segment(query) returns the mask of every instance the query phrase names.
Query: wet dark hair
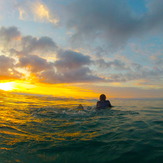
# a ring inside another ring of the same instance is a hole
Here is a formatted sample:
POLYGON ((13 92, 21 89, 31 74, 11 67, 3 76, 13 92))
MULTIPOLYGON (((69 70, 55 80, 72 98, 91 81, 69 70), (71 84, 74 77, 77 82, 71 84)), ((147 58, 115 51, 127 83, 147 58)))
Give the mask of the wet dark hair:
POLYGON ((106 96, 103 94, 101 94, 100 97, 100 101, 105 101, 106 100, 106 96))

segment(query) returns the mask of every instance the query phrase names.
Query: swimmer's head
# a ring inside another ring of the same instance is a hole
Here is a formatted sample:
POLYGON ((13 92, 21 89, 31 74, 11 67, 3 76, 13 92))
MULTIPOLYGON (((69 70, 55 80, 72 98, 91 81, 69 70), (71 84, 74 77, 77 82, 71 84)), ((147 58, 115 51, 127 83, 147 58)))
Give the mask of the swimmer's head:
POLYGON ((101 94, 99 99, 101 100, 99 101, 105 101, 106 100, 106 96, 103 94, 101 94))

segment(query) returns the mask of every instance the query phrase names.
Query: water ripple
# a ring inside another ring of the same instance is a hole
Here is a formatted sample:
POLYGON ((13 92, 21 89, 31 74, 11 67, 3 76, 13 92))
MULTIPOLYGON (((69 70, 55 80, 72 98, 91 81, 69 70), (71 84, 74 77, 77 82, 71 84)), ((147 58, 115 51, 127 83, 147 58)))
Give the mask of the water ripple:
POLYGON ((145 101, 145 105, 143 105, 143 101, 133 100, 128 103, 124 100, 120 101, 113 101, 118 105, 110 110, 105 110, 95 111, 94 106, 94 101, 88 101, 83 110, 76 109, 79 102, 85 102, 81 100, 73 102, 72 100, 62 103, 62 99, 58 99, 49 98, 23 97, 22 101, 14 99, 6 96, 0 106, 0 154, 1 162, 6 163, 20 162, 25 163, 33 163, 37 162, 41 163, 64 162, 86 162, 103 163, 110 162, 117 163, 126 162, 132 162, 155 163, 163 161, 163 127, 162 115, 163 113, 161 101, 157 101, 157 106, 151 106, 150 101, 145 101), (139 102, 140 106, 136 106, 139 102))

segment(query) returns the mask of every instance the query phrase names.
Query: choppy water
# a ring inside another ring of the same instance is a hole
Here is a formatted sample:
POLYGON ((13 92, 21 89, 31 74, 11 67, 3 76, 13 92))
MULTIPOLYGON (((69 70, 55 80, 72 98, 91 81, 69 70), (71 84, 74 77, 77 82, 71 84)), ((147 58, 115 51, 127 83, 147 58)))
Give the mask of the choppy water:
POLYGON ((13 163, 17 162, 24 163, 87 163, 131 163, 159 163, 163 162, 163 101, 160 99, 147 100, 112 99, 111 102, 115 107, 110 110, 95 111, 93 108, 96 102, 94 101, 64 99, 64 100, 51 97, 40 97, 17 95, 12 95, 1 93, 0 98, 0 163, 13 163), (85 110, 77 110, 76 106, 80 103, 85 106, 85 110))

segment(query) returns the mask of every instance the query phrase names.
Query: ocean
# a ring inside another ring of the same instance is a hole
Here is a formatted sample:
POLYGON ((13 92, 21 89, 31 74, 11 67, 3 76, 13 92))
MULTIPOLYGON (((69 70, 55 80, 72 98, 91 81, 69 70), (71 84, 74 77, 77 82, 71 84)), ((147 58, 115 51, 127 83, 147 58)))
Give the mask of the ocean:
POLYGON ((10 94, 4 92, 0 94, 0 163, 159 163, 163 162, 163 99, 109 99, 114 107, 110 110, 108 109, 97 111, 94 108, 97 100, 74 99, 50 97, 46 96, 39 96, 10 94), (76 109, 79 104, 84 105, 84 110, 76 109))

